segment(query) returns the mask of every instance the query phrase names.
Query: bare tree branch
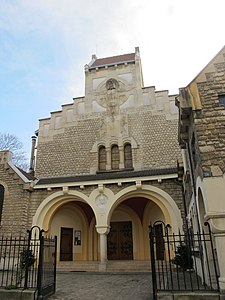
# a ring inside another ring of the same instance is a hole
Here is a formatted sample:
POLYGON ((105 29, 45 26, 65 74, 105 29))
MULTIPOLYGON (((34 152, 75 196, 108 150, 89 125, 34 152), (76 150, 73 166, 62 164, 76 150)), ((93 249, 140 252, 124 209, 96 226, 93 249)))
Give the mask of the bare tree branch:
POLYGON ((12 134, 6 133, 1 133, 0 131, 0 150, 10 150, 12 153, 12 160, 15 165, 24 169, 25 170, 29 169, 28 168, 28 159, 27 159, 25 151, 23 149, 23 145, 21 141, 20 141, 18 137, 12 134))

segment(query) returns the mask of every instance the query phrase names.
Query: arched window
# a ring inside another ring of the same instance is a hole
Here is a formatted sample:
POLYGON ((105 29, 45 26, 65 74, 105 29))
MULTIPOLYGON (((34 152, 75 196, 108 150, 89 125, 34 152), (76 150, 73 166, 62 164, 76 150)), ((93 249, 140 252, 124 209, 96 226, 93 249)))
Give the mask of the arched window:
POLYGON ((2 215, 3 206, 4 198, 4 192, 5 190, 3 185, 0 185, 0 221, 1 223, 2 215))
POLYGON ((99 149, 98 162, 99 166, 99 170, 106 170, 106 150, 104 146, 101 146, 99 149))
POLYGON ((124 149, 124 167, 127 168, 131 168, 133 167, 132 160, 132 152, 131 145, 129 144, 125 144, 124 149))
POLYGON ((111 168, 114 169, 119 169, 119 150, 117 145, 113 145, 111 149, 111 168))

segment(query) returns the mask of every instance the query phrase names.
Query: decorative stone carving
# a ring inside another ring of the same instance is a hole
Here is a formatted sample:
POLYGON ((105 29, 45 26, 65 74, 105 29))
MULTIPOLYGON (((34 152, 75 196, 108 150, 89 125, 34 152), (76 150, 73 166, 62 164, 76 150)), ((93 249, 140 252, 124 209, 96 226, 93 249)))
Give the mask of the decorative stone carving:
POLYGON ((96 205, 98 208, 99 209, 102 211, 106 210, 105 209, 106 204, 108 199, 106 195, 104 193, 100 193, 100 195, 98 195, 95 202, 96 202, 96 205))
POLYGON ((118 89, 119 88, 119 84, 117 80, 112 78, 110 79, 106 82, 106 89, 109 90, 118 89))
POLYGON ((125 85, 121 80, 118 80, 114 78, 110 78, 104 83, 98 87, 95 94, 96 98, 96 102, 103 107, 106 108, 107 112, 110 116, 114 117, 117 112, 118 114, 119 107, 128 99, 130 88, 125 85))

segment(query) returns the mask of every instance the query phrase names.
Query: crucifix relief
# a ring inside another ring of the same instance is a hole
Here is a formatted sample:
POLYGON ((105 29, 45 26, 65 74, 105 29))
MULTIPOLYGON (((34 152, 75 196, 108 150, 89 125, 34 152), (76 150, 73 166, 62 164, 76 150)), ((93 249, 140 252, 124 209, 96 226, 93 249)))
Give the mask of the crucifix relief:
POLYGON ((114 120, 115 115, 118 110, 119 105, 118 100, 118 92, 119 84, 117 80, 113 79, 109 79, 106 83, 106 87, 107 93, 106 98, 108 109, 112 119, 113 122, 114 120))
POLYGON ((126 101, 128 97, 126 92, 126 88, 123 83, 113 78, 109 78, 104 84, 99 92, 98 100, 99 104, 106 108, 107 113, 105 119, 102 120, 101 125, 101 137, 106 136, 104 135, 111 136, 116 136, 119 134, 124 134, 125 128, 124 121, 121 120, 122 116, 120 114, 120 106, 126 101))

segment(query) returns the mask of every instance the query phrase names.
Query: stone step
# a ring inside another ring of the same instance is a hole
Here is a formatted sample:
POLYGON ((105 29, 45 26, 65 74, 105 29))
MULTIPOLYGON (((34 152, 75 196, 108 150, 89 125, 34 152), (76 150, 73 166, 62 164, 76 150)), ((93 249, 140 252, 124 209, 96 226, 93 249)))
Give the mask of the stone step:
POLYGON ((119 271, 123 272, 136 271, 150 271, 150 262, 148 261, 140 261, 134 260, 132 261, 108 261, 107 266, 107 271, 119 271))
MULTIPOLYGON (((106 264, 106 271, 109 272, 141 272, 150 271, 150 262, 148 261, 136 261, 138 260, 126 261, 119 260, 115 261, 108 261, 106 264)), ((72 271, 76 272, 83 271, 93 271, 95 272, 99 271, 99 266, 100 262, 98 261, 69 261, 63 262, 65 261, 61 261, 57 263, 57 271, 72 271)))
POLYGON ((98 261, 70 261, 64 262, 66 261, 61 261, 57 263, 57 271, 94 271, 98 271, 98 267, 99 263, 98 261))

